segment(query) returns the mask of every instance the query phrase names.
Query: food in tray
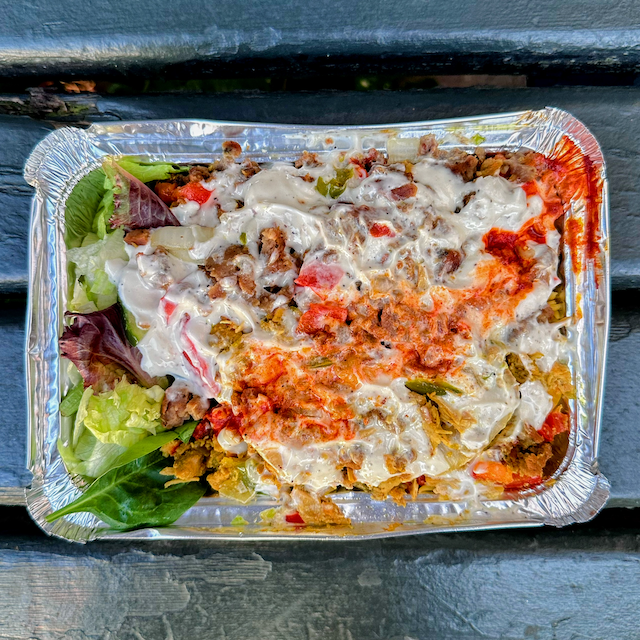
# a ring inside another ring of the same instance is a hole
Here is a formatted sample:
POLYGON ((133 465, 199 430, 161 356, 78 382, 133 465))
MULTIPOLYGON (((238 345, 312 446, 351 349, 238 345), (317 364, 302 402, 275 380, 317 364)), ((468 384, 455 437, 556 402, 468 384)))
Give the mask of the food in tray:
POLYGON ((59 448, 68 471, 93 482, 76 502, 49 517, 89 510, 115 529, 170 523, 204 495, 218 495, 245 503, 262 493, 279 499, 281 506, 263 516, 282 526, 349 524, 331 494, 353 489, 403 504, 424 494, 453 499, 535 487, 555 472, 567 451, 572 388, 562 272, 564 166, 531 151, 505 152, 441 150, 432 135, 418 139, 390 139, 387 152, 371 149, 302 154, 296 161, 259 164, 242 156, 240 144, 229 140, 211 166, 186 166, 111 157, 77 184, 65 207, 69 289, 66 322, 59 346, 72 384, 59 409, 65 418, 59 448))

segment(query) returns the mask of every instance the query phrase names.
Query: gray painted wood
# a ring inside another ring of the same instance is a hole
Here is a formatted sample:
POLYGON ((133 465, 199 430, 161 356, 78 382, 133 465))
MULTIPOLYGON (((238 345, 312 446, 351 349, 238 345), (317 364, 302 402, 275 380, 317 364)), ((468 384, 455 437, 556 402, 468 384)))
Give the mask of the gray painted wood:
POLYGON ((188 73, 234 73, 245 76, 254 73, 330 72, 359 69, 447 70, 508 72, 553 69, 637 70, 640 62, 640 6, 631 0, 619 2, 538 0, 512 0, 508 5, 497 0, 474 3, 457 0, 387 2, 383 0, 354 0, 342 3, 324 0, 312 3, 256 1, 239 6, 232 0, 193 5, 165 0, 150 6, 141 2, 86 0, 66 0, 63 13, 58 5, 42 0, 33 0, 26 6, 21 3, 6 4, 0 29, 0 75, 8 75, 131 74, 159 73, 181 77, 188 73))
POLYGON ((457 90, 442 89, 411 92, 273 93, 190 94, 109 98, 91 95, 43 100, 41 94, 31 100, 17 96, 0 98, 0 113, 19 113, 47 119, 43 121, 12 115, 0 116, 0 144, 3 150, 0 166, 0 208, 4 213, 5 231, 0 237, 0 292, 25 292, 27 282, 27 242, 30 191, 20 178, 20 168, 33 146, 53 126, 64 122, 169 118, 204 118, 241 121, 334 124, 360 124, 411 121, 556 106, 572 112, 591 129, 601 144, 607 161, 610 180, 613 285, 620 290, 640 286, 640 217, 637 212, 640 199, 639 163, 640 117, 640 87, 623 88, 601 87, 575 89, 457 90))
POLYGON ((81 546, 46 539, 0 538, 0 637, 13 640, 221 640, 328 640, 474 640, 483 638, 515 640, 601 639, 636 640, 640 624, 637 591, 640 574, 640 549, 636 531, 617 533, 583 527, 560 531, 538 530, 443 535, 354 543, 177 543, 97 543, 81 546))
MULTIPOLYGON (((640 357, 640 306, 636 291, 616 294, 612 324, 604 414, 601 433, 600 459, 602 468, 612 485, 610 506, 640 506, 640 476, 637 471, 640 454, 640 378, 636 374, 640 357)), ((26 415, 22 355, 23 344, 22 309, 15 309, 0 316, 0 370, 6 374, 4 384, 0 386, 0 406, 4 407, 0 420, 0 435, 3 445, 0 449, 0 504, 16 504, 20 489, 28 485, 30 477, 25 468, 26 446, 26 415)))

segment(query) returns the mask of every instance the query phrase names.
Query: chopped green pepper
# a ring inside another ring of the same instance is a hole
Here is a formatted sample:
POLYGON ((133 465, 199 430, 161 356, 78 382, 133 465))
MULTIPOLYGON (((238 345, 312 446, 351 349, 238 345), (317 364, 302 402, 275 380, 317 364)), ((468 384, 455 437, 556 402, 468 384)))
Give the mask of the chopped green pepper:
POLYGON ((345 191, 347 182, 353 175, 353 170, 351 167, 336 169, 336 177, 326 182, 322 177, 318 178, 316 189, 321 195, 335 199, 336 199, 345 191))
POLYGON ((415 379, 406 382, 405 385, 408 389, 422 395, 434 394, 438 396, 442 396, 449 392, 459 395, 463 392, 456 387, 444 381, 440 380, 430 381, 422 379, 415 379))

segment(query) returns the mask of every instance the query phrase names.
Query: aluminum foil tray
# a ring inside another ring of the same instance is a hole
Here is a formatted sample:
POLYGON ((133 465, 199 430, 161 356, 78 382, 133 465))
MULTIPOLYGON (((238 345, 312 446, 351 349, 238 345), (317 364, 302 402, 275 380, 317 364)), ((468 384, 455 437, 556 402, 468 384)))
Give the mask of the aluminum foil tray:
POLYGON ((36 147, 26 163, 25 178, 36 190, 32 205, 30 237, 30 280, 27 328, 27 380, 29 415, 28 467, 33 473, 33 484, 25 493, 30 514, 46 533, 78 542, 96 539, 290 538, 361 539, 446 531, 543 525, 561 526, 590 519, 605 505, 610 486, 597 467, 598 436, 603 402, 604 373, 609 319, 609 242, 607 185, 603 156, 596 140, 583 124, 564 111, 550 108, 536 111, 458 119, 364 127, 330 127, 258 124, 189 120, 101 123, 84 130, 69 128, 53 131, 36 147), (363 135, 363 148, 385 149, 389 136, 414 137, 434 133, 442 148, 533 149, 551 158, 559 157, 587 174, 587 191, 570 203, 569 218, 578 218, 593 244, 573 269, 571 251, 565 250, 567 313, 575 318, 569 332, 573 345, 571 363, 577 394, 572 407, 572 426, 567 459, 551 479, 529 491, 505 493, 500 499, 477 501, 444 501, 425 495, 401 508, 390 500, 380 502, 361 492, 340 493, 334 498, 352 522, 351 527, 273 529, 261 521, 260 511, 278 504, 266 497, 246 506, 220 498, 203 498, 172 526, 123 533, 111 532, 91 514, 74 514, 50 524, 45 521, 46 515, 73 500, 80 492, 66 471, 55 445, 60 429, 59 396, 64 387, 57 343, 62 324, 66 292, 64 217, 66 199, 79 179, 98 166, 106 154, 139 156, 146 159, 179 162, 210 162, 227 138, 240 142, 247 155, 257 161, 296 159, 301 152, 350 147, 355 133, 363 135), (243 526, 231 525, 238 514, 249 523, 243 526))

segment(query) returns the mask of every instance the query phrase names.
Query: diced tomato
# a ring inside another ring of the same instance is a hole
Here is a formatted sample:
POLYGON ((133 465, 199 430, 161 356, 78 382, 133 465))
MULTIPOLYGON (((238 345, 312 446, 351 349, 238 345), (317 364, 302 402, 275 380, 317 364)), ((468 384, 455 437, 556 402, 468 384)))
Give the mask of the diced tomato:
POLYGON ((289 514, 285 515, 285 518, 286 522, 293 524, 304 525, 305 523, 300 514, 296 512, 297 513, 289 514))
POLYGON ((369 230, 371 235, 374 237, 381 237, 386 236, 391 237, 395 237, 395 232, 388 226, 384 224, 377 223, 373 223, 369 230))
POLYGON ((178 305, 175 303, 166 299, 164 296, 161 300, 162 309, 167 320, 169 320, 178 305))
POLYGON ((179 197, 177 193, 177 187, 174 183, 168 182, 158 182, 155 186, 155 193, 159 196, 161 200, 167 204, 171 204, 176 201, 179 197))
POLYGON ((479 479, 497 483, 498 484, 506 485, 513 481, 513 474, 506 465, 500 462, 492 461, 479 461, 474 467, 472 473, 474 477, 479 479))
POLYGON ((299 275, 295 281, 299 286, 308 287, 317 292, 319 292, 333 289, 339 282, 344 274, 343 268, 336 264, 326 264, 319 262, 313 262, 303 266, 299 275))
POLYGON ((237 429, 239 422, 229 405, 220 405, 210 409, 205 415, 194 431, 193 436, 195 440, 201 439, 213 431, 216 435, 224 428, 228 428, 237 429))
POLYGON ((313 334, 323 330, 330 324, 329 319, 333 319, 342 322, 346 321, 348 313, 346 309, 337 305, 321 304, 311 304, 306 312, 300 318, 297 330, 302 333, 313 334))
POLYGON ((568 431, 570 427, 569 422, 569 416, 556 409, 548 415, 539 431, 540 435, 547 441, 550 442, 559 434, 568 431))
POLYGON ((525 477, 513 473, 504 463, 493 461, 481 461, 476 464, 472 471, 473 476, 480 480, 491 482, 504 486, 507 489, 519 489, 534 486, 540 483, 543 479, 539 476, 531 477, 525 477))
POLYGON ((190 182, 179 188, 178 191, 179 197, 202 204, 207 203, 213 192, 207 189, 197 182, 190 182))

